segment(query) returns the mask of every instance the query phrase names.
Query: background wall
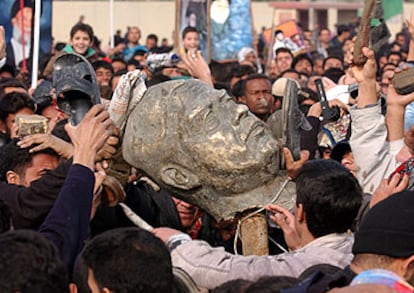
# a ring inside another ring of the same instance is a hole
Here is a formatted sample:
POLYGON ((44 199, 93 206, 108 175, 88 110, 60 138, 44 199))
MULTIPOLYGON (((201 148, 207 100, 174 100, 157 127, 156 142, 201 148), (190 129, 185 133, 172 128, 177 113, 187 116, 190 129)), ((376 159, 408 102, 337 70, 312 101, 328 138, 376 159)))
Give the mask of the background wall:
MULTIPOLYGON (((175 22, 175 1, 115 1, 114 8, 114 29, 121 29, 123 35, 126 31, 126 27, 136 25, 141 28, 142 36, 141 43, 145 42, 145 37, 150 33, 154 33, 158 35, 160 39, 166 37, 172 43, 174 39, 173 35, 175 22)), ((53 0, 53 21, 52 34, 56 41, 62 41, 66 42, 69 38, 69 33, 70 29, 78 20, 80 15, 85 15, 85 22, 93 26, 95 33, 102 42, 103 49, 109 43, 109 1, 65 1, 53 0)), ((259 33, 261 26, 271 27, 273 16, 275 19, 275 23, 292 18, 296 18, 296 10, 290 9, 273 11, 268 2, 252 2, 252 11, 254 28, 259 33)), ((335 31, 335 23, 344 23, 352 16, 347 12, 339 12, 332 8, 327 10, 327 24, 330 29, 335 31)), ((404 3, 404 19, 409 19, 411 8, 414 8, 414 3, 404 3)), ((398 22, 390 27, 394 37, 395 32, 399 31, 401 27, 401 22, 398 22)))
MULTIPOLYGON (((122 30, 123 35, 126 31, 126 27, 137 25, 141 30, 142 34, 141 43, 145 41, 146 35, 153 33, 157 34, 160 38, 168 38, 171 44, 173 41, 173 34, 175 23, 175 1, 148 1, 129 2, 125 1, 119 2, 115 1, 114 8, 114 28, 122 30)), ((56 41, 68 41, 70 28, 78 21, 80 15, 85 15, 85 22, 91 25, 94 29, 95 33, 102 42, 103 46, 108 44, 109 40, 109 1, 63 1, 53 0, 53 23, 52 34, 56 41)), ((272 10, 267 2, 253 2, 252 7, 254 27, 258 30, 263 26, 270 27, 272 22, 273 8, 272 10)))

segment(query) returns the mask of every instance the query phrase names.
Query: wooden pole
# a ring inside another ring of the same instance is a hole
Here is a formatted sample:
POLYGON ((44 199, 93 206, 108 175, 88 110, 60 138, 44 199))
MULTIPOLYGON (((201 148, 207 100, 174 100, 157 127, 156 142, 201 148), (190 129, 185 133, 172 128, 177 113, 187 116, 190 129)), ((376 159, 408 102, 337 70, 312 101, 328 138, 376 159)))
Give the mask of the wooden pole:
POLYGON ((361 66, 365 63, 367 59, 362 53, 362 48, 368 46, 369 46, 369 37, 372 14, 373 10, 374 11, 376 0, 365 0, 361 22, 359 27, 359 31, 356 38, 354 46, 354 52, 353 57, 354 55, 353 61, 354 65, 361 66))
POLYGON ((180 35, 181 21, 182 17, 183 17, 181 13, 182 7, 181 8, 182 5, 181 0, 175 0, 175 22, 174 41, 174 47, 175 51, 179 52, 181 42, 180 39, 180 35))
POLYGON ((257 214, 242 221, 241 226, 241 235, 242 247, 243 255, 269 255, 268 242, 268 236, 267 223, 266 218, 264 214, 257 214))
MULTIPOLYGON (((273 10, 272 23, 271 35, 270 42, 268 51, 268 55, 266 64, 267 64, 266 68, 270 68, 273 57, 274 59, 275 52, 273 52, 273 46, 275 35, 274 37, 275 29, 275 20, 276 10, 275 7, 273 10)), ((265 72, 267 73, 266 70, 265 72)))
POLYGON ((36 89, 37 85, 38 73, 39 48, 40 42, 40 20, 41 4, 41 0, 36 0, 35 3, 34 25, 33 47, 32 69, 32 73, 31 88, 36 89))
POLYGON ((109 22, 110 40, 110 48, 112 49, 115 47, 114 42, 114 0, 110 0, 109 3, 109 22))

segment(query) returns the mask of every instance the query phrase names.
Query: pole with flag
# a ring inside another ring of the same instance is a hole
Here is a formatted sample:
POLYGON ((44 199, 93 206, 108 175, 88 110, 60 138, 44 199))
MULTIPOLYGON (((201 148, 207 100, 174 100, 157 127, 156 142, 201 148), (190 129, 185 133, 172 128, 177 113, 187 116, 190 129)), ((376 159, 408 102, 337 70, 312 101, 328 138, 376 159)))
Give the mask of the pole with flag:
POLYGON ((37 87, 38 71, 39 54, 40 38, 40 24, 41 4, 41 0, 35 0, 35 4, 34 25, 33 45, 32 66, 32 73, 31 88, 35 89, 37 87))
POLYGON ((109 29, 110 33, 110 47, 111 49, 115 47, 114 42, 114 0, 110 0, 109 3, 109 10, 110 14, 109 18, 110 22, 109 20, 110 25, 109 29))
POLYGON ((384 13, 384 20, 388 23, 398 24, 402 23, 403 9, 403 0, 382 0, 382 4, 384 13))

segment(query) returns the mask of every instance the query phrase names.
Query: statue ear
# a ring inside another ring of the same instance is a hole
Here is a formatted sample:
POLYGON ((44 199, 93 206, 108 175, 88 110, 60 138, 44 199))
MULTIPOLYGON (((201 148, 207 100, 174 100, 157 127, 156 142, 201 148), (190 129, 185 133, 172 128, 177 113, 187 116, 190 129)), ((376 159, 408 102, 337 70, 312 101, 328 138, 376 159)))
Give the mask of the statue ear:
POLYGON ((161 168, 161 179, 165 184, 181 189, 185 190, 189 190, 200 186, 199 177, 189 170, 179 165, 175 164, 168 164, 161 168))

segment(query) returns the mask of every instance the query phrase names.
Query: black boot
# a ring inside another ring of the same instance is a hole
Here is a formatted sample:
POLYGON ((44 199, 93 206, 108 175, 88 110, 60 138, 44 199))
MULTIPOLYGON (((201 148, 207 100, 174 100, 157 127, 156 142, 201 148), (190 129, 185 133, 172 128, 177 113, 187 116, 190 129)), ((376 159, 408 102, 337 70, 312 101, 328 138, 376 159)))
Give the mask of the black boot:
POLYGON ((56 59, 54 64, 53 81, 53 87, 56 91, 57 100, 57 104, 60 109, 67 114, 72 125, 77 125, 93 105, 101 103, 100 94, 95 72, 91 65, 84 57, 77 54, 65 54, 56 59))
MULTIPOLYGON (((281 78, 275 81, 285 87, 282 108, 271 115, 267 121, 268 124, 274 136, 277 140, 281 148, 286 147, 292 152, 294 160, 300 160, 300 130, 310 131, 312 127, 301 112, 298 105, 298 93, 299 89, 297 83, 293 79, 285 78, 281 78)), ((281 166, 284 170, 284 158, 282 150, 281 153, 281 166)))

